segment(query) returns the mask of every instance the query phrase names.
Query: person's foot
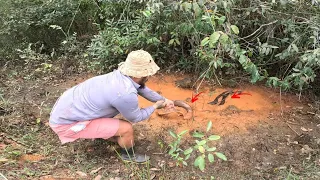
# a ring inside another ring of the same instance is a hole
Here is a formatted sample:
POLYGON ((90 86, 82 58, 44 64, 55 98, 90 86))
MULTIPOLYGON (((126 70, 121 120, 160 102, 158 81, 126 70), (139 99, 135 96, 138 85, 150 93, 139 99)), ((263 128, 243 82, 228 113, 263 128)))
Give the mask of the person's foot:
POLYGON ((121 148, 120 151, 120 155, 122 160, 126 162, 143 163, 147 162, 150 158, 149 156, 142 154, 144 155, 135 152, 133 147, 132 147, 125 149, 126 148, 121 148))
POLYGON ((148 161, 149 161, 150 157, 146 155, 138 154, 137 153, 130 155, 127 153, 122 153, 121 156, 122 160, 126 162, 142 163, 144 163, 148 161))

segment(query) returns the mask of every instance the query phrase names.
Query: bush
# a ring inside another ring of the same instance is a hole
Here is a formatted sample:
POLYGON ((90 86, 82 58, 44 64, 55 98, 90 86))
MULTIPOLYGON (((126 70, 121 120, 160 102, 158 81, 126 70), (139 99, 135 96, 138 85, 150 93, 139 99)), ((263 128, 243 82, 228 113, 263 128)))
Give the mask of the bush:
POLYGON ((187 1, 133 0, 127 1, 123 0, 115 1, 105 0, 87 1, 63 0, 44 1, 34 0, 20 1, 0 1, 2 5, 0 9, 0 45, 4 47, 0 52, 3 59, 17 58, 15 50, 29 47, 38 53, 50 54, 53 59, 58 59, 62 56, 70 58, 73 62, 76 56, 87 57, 86 59, 80 58, 83 62, 90 60, 90 68, 105 72, 115 68, 119 62, 124 60, 128 52, 137 49, 144 49, 150 52, 162 69, 172 69, 219 81, 238 76, 244 77, 249 76, 251 82, 265 81, 268 85, 285 89, 293 89, 302 90, 309 87, 317 76, 319 67, 320 31, 320 12, 318 0, 307 1, 281 0, 247 0, 187 1), (87 47, 87 55, 82 54, 87 47))
POLYGON ((55 51, 58 54, 61 43, 67 36, 71 36, 75 31, 80 37, 94 32, 95 30, 92 24, 94 14, 96 11, 96 7, 91 1, 87 0, 78 1, 74 0, 55 0, 51 1, 29 0, 24 1, 20 0, 0 0, 1 4, 0 11, 0 46, 4 47, 0 53, 1 56, 7 59, 17 58, 15 49, 23 49, 28 47, 31 42, 33 50, 39 49, 39 53, 45 53, 49 54, 55 51), (50 25, 58 25, 65 31, 65 35, 61 31, 57 31, 51 28, 50 25))
POLYGON ((187 1, 178 2, 174 1, 153 1, 134 1, 103 1, 107 18, 104 29, 94 38, 89 50, 97 63, 105 67, 114 68, 116 63, 125 58, 125 54, 133 49, 138 48, 148 49, 156 58, 161 67, 172 66, 183 71, 201 73, 209 78, 215 76, 220 79, 241 74, 251 76, 251 83, 266 80, 267 84, 276 87, 280 87, 284 89, 297 88, 301 90, 316 78, 315 70, 319 68, 319 7, 309 1, 299 1, 284 0, 280 1, 240 0, 195 1, 191 2, 187 1))

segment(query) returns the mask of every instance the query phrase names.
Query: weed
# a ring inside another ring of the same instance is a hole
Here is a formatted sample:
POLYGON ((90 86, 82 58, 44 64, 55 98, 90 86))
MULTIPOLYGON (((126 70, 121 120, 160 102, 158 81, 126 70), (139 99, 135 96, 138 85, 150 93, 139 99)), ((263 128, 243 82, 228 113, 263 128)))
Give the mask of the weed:
POLYGON ((16 159, 20 157, 22 153, 21 150, 18 149, 13 147, 13 146, 10 145, 6 147, 4 151, 5 154, 7 154, 7 157, 11 159, 16 159))
MULTIPOLYGON (((169 152, 168 153, 171 157, 177 161, 176 165, 184 164, 182 165, 188 166, 187 160, 190 158, 191 154, 197 152, 198 155, 194 161, 194 166, 199 168, 202 171, 204 171, 206 164, 206 159, 211 163, 215 162, 214 155, 219 158, 225 161, 227 160, 226 156, 222 153, 216 151, 217 147, 209 147, 209 145, 208 145, 210 141, 215 141, 220 139, 220 136, 207 134, 195 131, 192 136, 194 141, 194 145, 189 147, 184 150, 180 148, 181 139, 186 132, 188 132, 189 131, 185 130, 176 135, 175 133, 171 131, 169 132, 172 137, 176 139, 171 143, 169 145, 171 148, 169 152)), ((207 125, 206 132, 207 133, 209 132, 212 126, 212 122, 210 120, 207 125)))

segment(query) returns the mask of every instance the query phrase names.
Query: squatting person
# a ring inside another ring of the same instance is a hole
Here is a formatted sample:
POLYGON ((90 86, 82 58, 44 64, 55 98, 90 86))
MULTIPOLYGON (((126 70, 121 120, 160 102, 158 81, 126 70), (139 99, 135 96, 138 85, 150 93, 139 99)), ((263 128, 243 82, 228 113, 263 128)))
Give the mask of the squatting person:
POLYGON ((174 107, 173 101, 169 100, 150 89, 145 84, 149 77, 155 74, 160 69, 154 61, 151 55, 147 52, 143 50, 137 50, 129 53, 125 61, 120 63, 117 70, 109 73, 91 78, 65 91, 56 102, 50 114, 49 124, 52 129, 58 136, 62 144, 74 141, 78 139, 93 139, 97 138, 110 139, 114 139, 119 143, 121 158, 126 161, 143 162, 150 160, 147 155, 134 152, 134 136, 132 124, 148 119, 155 110, 163 107, 170 108, 174 107), (138 102, 138 94, 155 104, 145 108, 140 108, 138 102), (126 120, 114 118, 120 113, 126 120))

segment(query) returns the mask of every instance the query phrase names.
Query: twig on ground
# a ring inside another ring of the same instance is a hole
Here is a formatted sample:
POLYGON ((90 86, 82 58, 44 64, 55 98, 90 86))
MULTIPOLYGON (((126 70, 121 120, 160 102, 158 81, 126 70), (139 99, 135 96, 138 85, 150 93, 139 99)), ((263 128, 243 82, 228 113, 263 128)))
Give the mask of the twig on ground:
POLYGON ((6 180, 8 179, 1 173, 0 174, 1 179, 6 180))
POLYGON ((286 123, 296 125, 301 125, 299 123, 295 123, 290 121, 286 121, 286 123))
POLYGON ((299 136, 301 135, 296 131, 286 122, 287 126, 294 132, 299 136))

